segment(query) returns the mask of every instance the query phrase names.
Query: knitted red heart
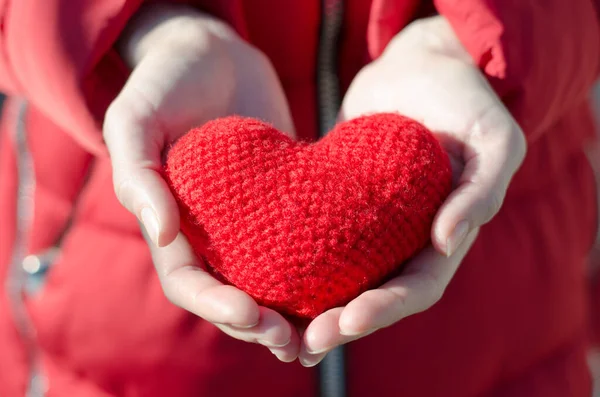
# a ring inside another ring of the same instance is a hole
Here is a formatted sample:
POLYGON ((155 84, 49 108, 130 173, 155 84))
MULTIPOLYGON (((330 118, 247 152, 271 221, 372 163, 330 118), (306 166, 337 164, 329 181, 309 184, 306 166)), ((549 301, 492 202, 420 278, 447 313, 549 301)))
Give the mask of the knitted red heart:
POLYGON ((428 243, 434 215, 451 189, 451 171, 448 157, 432 134, 419 123, 396 114, 378 114, 341 123, 326 137, 313 144, 296 142, 266 123, 252 119, 231 117, 215 120, 189 132, 178 141, 168 153, 166 176, 182 210, 182 230, 199 256, 203 257, 218 276, 252 296, 258 303, 295 316, 312 318, 328 309, 345 304, 365 290, 377 286, 428 243))

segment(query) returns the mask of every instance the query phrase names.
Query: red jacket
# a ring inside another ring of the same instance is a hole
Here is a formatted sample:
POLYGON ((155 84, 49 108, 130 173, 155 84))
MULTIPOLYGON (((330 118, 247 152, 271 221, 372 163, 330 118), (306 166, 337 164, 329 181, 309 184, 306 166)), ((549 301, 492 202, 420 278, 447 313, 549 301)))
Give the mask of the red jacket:
MULTIPOLYGON (((6 291, 0 297, 0 396, 23 396, 33 375, 44 381, 48 396, 317 396, 317 371, 279 362, 265 348, 236 341, 220 333, 216 328, 171 305, 164 297, 134 217, 121 208, 113 194, 110 168, 99 129, 105 109, 128 75, 112 45, 142 0, 0 0, 0 88, 12 96, 4 115, 0 136, 0 280, 6 291), (60 240, 62 254, 53 264, 44 286, 35 293, 21 294, 21 260, 26 253, 40 253, 60 240), (68 232, 60 238, 70 217, 68 232)), ((526 161, 514 180, 500 214, 484 229, 440 302, 431 309, 347 346, 348 396, 461 397, 581 397, 590 395, 590 380, 585 359, 588 336, 585 259, 596 230, 595 183, 583 150, 594 129, 587 97, 600 65, 599 5, 590 0, 439 0, 433 5, 415 0, 346 0, 338 57, 343 88, 361 67, 380 54, 390 38, 412 20, 436 9, 449 20, 460 38, 523 128, 530 146, 526 161)), ((285 89, 300 136, 315 137, 317 127, 316 86, 316 59, 321 12, 320 1, 198 0, 190 2, 227 21, 271 58, 285 89)))

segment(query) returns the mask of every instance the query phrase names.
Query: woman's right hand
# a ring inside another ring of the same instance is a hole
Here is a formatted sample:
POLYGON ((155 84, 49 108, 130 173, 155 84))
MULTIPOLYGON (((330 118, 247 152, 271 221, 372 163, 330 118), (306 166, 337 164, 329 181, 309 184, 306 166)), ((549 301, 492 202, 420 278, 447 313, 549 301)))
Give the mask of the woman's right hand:
POLYGON ((296 329, 277 312, 260 306, 247 294, 231 286, 223 285, 204 270, 180 230, 178 206, 167 184, 161 176, 162 156, 166 147, 190 129, 216 118, 234 114, 259 118, 269 122, 282 131, 294 134, 292 121, 286 99, 274 69, 266 57, 241 39, 233 30, 223 23, 186 6, 153 4, 142 8, 127 28, 119 42, 120 53, 133 71, 127 83, 107 111, 103 128, 104 138, 111 158, 114 188, 120 202, 143 224, 163 290, 170 301, 212 323, 234 338, 267 346, 281 361, 293 361, 299 352, 299 339, 296 329))

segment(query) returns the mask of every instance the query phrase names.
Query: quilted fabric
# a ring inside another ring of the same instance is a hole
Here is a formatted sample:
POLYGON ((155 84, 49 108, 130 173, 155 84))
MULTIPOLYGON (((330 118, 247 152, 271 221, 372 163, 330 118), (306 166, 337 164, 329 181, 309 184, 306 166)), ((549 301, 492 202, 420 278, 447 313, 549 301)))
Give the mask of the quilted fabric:
POLYGON ((345 304, 362 292, 379 284, 405 261, 428 243, 433 216, 451 189, 451 172, 448 158, 433 135, 419 123, 396 114, 376 114, 340 124, 324 139, 314 144, 295 142, 271 126, 258 120, 233 117, 216 120, 191 131, 178 141, 168 154, 166 174, 182 208, 184 231, 196 251, 221 278, 247 292, 261 304, 291 315, 312 318, 330 308, 345 304))

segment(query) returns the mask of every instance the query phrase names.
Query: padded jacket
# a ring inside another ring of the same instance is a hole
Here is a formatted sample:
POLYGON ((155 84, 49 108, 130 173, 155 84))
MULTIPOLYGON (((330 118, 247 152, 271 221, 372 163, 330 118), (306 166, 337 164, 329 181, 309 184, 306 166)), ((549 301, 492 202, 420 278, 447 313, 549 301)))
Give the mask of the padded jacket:
MULTIPOLYGON (((233 340, 205 322, 170 304, 163 294, 135 218, 118 204, 111 185, 111 170, 100 128, 106 108, 130 73, 114 49, 115 42, 142 0, 0 0, 0 90, 9 94, 0 129, 0 301, 0 396, 13 397, 35 388, 48 396, 262 396, 318 396, 318 370, 278 362, 265 348, 233 340), (62 253, 53 259, 42 286, 28 288, 37 270, 36 259, 58 243, 62 253)), ((599 5, 592 0, 343 0, 343 19, 335 53, 342 92, 361 67, 379 56, 391 38, 412 21, 436 11, 448 19, 467 50, 525 131, 529 154, 510 188, 500 213, 485 227, 439 303, 431 309, 348 345, 345 367, 348 396, 461 397, 588 397, 592 386, 585 359, 590 333, 585 261, 596 232, 596 185, 584 151, 595 135, 588 95, 600 67, 599 5)), ((300 137, 314 140, 318 131, 317 65, 323 10, 320 0, 286 1, 254 0, 188 0, 193 5, 224 20, 269 57, 282 81, 300 137)))

